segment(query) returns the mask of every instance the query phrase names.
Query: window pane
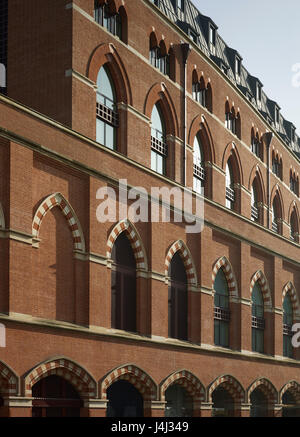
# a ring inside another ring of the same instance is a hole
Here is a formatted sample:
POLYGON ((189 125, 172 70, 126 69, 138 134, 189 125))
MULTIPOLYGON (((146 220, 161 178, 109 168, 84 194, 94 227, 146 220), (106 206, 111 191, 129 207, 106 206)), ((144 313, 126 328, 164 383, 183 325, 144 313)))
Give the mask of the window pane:
POLYGON ((111 148, 109 149, 114 149, 115 143, 115 128, 107 124, 105 125, 106 133, 106 139, 105 143, 106 147, 111 148))
POLYGON ((101 144, 104 145, 105 143, 105 123, 101 120, 97 118, 96 123, 96 141, 101 144))

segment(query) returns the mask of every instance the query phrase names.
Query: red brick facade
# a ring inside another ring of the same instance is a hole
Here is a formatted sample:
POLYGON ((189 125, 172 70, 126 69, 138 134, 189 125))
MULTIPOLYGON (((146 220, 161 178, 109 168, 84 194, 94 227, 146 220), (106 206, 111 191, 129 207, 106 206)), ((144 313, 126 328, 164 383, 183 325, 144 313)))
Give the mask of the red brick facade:
POLYGON ((128 179, 128 186, 143 186, 149 193, 152 186, 181 187, 183 171, 184 136, 183 117, 183 67, 180 44, 188 37, 175 26, 148 0, 110 1, 118 11, 121 6, 126 13, 126 34, 123 42, 96 23, 93 16, 94 0, 56 1, 47 2, 47 10, 36 0, 20 2, 9 0, 8 97, 0 95, 0 321, 6 328, 6 348, 0 348, 0 394, 5 404, 0 409, 1 416, 30 416, 32 407, 31 389, 36 382, 48 375, 57 375, 67 379, 76 389, 84 403, 80 415, 85 416, 105 416, 108 387, 121 378, 130 382, 143 395, 145 416, 164 416, 166 389, 173 384, 184 386, 193 399, 193 416, 212 415, 213 393, 219 385, 231 394, 235 405, 234 416, 250 415, 250 394, 259 386, 268 400, 269 415, 281 415, 282 395, 290 389, 299 403, 300 388, 300 351, 294 348, 292 358, 283 357, 283 299, 288 292, 292 300, 294 323, 299 322, 300 245, 290 239, 290 219, 294 209, 299 220, 299 199, 289 188, 290 171, 300 173, 300 162, 275 132, 270 147, 282 160, 282 180, 270 171, 270 197, 268 206, 266 144, 263 161, 250 151, 253 131, 260 137, 272 129, 241 93, 192 42, 187 65, 187 137, 186 186, 193 187, 193 140, 198 132, 204 147, 206 176, 205 189, 205 226, 200 234, 187 234, 183 223, 131 223, 129 219, 100 224, 97 220, 97 189, 106 186, 118 188, 119 179, 128 179), (137 269, 137 334, 111 328, 111 291, 112 247, 122 231, 126 233, 134 252, 137 269), (116 152, 96 142, 96 83, 98 71, 106 63, 116 87, 119 117, 116 152), (168 270, 172 258, 178 250, 185 266, 188 282, 188 342, 168 338, 168 270), (230 349, 214 346, 214 281, 220 267, 226 275, 230 294, 230 349), (150 119, 153 106, 159 101, 166 124, 168 151, 166 176, 160 176, 150 169, 150 119), (253 286, 258 281, 262 289, 265 307, 264 354, 253 353, 251 345, 251 298, 253 286), (163 74, 149 64, 149 40, 151 32, 174 52, 173 79, 163 74), (211 112, 192 99, 192 82, 193 74, 210 84, 212 92, 211 112), (237 199, 235 212, 225 207, 225 167, 231 156, 237 199), (240 139, 224 127, 226 102, 241 115, 240 139), (260 185, 261 223, 251 222, 251 186, 256 175, 260 185), (273 232, 270 205, 277 194, 281 210, 280 233, 273 232))

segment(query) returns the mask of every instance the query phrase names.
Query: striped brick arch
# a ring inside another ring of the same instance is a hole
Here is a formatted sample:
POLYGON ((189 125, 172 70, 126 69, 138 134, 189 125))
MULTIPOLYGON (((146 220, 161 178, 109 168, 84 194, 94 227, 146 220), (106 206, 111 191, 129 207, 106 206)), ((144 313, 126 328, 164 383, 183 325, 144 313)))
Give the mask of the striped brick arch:
POLYGON ((260 286, 261 290, 263 296, 264 304, 267 307, 272 307, 272 300, 268 282, 264 274, 261 270, 258 270, 253 276, 251 280, 250 287, 250 296, 252 296, 252 291, 257 281, 260 286))
POLYGON ((97 394, 97 385, 94 379, 90 376, 88 372, 77 364, 72 361, 65 358, 57 358, 43 363, 34 368, 25 378, 25 396, 30 397, 32 396, 32 387, 41 379, 51 375, 56 375, 63 378, 73 385, 73 386, 78 392, 81 398, 95 398, 97 394))
POLYGON ((5 229, 5 221, 3 209, 1 203, 0 204, 0 229, 5 229))
POLYGON ((160 393, 161 400, 165 402, 165 393, 168 388, 173 384, 177 384, 186 389, 186 390, 193 399, 195 401, 205 402, 205 391, 204 387, 197 377, 192 374, 186 370, 182 370, 177 372, 176 372, 171 375, 161 384, 160 393))
POLYGON ((138 232, 132 223, 128 219, 124 219, 117 224, 112 230, 110 234, 107 242, 107 246, 106 257, 111 260, 113 246, 118 237, 121 233, 125 232, 128 238, 135 256, 136 264, 137 269, 147 270, 147 260, 145 250, 143 246, 142 241, 138 232))
POLYGON ((215 264, 213 268, 212 275, 212 287, 214 290, 214 285, 217 274, 221 267, 223 271, 226 278, 230 297, 238 297, 238 291, 237 282, 231 265, 227 258, 225 256, 221 258, 215 263, 215 264))
POLYGON ((300 385, 298 382, 294 381, 290 381, 281 389, 279 397, 279 402, 282 403, 283 403, 283 395, 287 392, 289 391, 293 396, 297 404, 300 404, 300 385))
POLYGON ((197 277, 196 272, 192 258, 189 250, 186 245, 182 240, 179 240, 173 243, 168 252, 166 257, 165 264, 165 276, 168 277, 169 275, 169 269, 171 261, 174 255, 179 252, 186 270, 187 280, 189 285, 197 286, 197 277))
POLYGON ((300 312, 299 301, 296 290, 292 282, 288 282, 285 286, 283 290, 282 299, 282 304, 283 304, 286 294, 289 294, 291 301, 293 309, 294 314, 294 318, 300 319, 300 312))
POLYGON ((242 386, 233 376, 228 375, 224 375, 219 377, 209 386, 208 395, 208 401, 212 403, 212 395, 215 390, 220 386, 224 389, 231 395, 235 402, 236 403, 243 403, 245 400, 245 391, 242 386))
POLYGON ((248 392, 248 403, 250 403, 250 397, 253 391, 257 389, 259 389, 266 397, 267 398, 269 403, 274 404, 278 402, 278 395, 277 391, 271 382, 265 378, 261 378, 257 380, 249 387, 248 392))
POLYGON ((81 251, 85 252, 85 243, 82 229, 79 221, 74 211, 68 202, 61 193, 56 193, 49 196, 41 203, 36 212, 33 220, 32 233, 34 238, 38 238, 42 221, 48 211, 57 206, 60 208, 67 221, 72 233, 74 245, 74 248, 81 251))
POLYGON ((19 379, 15 373, 4 363, 0 361, 0 394, 1 396, 10 395, 17 395, 18 393, 18 386, 19 388, 18 379, 19 379))
POLYGON ((157 387, 155 383, 149 375, 145 372, 136 366, 131 364, 129 364, 117 368, 107 375, 103 380, 101 384, 100 393, 101 399, 107 399, 107 389, 114 383, 120 380, 125 380, 132 384, 140 393, 143 396, 144 400, 157 400, 157 387))

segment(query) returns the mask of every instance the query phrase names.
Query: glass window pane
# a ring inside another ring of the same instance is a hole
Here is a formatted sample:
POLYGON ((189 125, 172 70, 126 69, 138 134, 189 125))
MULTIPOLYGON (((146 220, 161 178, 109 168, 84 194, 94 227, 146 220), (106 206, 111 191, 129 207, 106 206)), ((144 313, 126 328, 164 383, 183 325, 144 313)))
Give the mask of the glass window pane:
POLYGON ((97 118, 96 123, 96 141, 101 144, 104 145, 105 143, 105 123, 101 120, 97 118))
POLYGON ((105 143, 106 147, 111 148, 109 149, 114 149, 115 143, 115 128, 107 124, 105 126, 106 132, 106 136, 105 143))

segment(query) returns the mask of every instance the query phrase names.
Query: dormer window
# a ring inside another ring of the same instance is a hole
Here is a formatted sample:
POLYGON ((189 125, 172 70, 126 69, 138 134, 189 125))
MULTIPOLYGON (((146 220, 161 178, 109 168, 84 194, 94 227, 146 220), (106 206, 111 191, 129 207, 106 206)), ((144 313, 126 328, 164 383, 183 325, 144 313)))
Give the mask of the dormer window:
POLYGON ((277 107, 275 107, 275 123, 277 129, 279 126, 279 108, 277 107))
POLYGON ((183 12, 184 12, 184 0, 177 0, 177 8, 183 12))
POLYGON ((211 24, 209 27, 209 44, 210 52, 214 55, 215 55, 216 47, 216 30, 211 24))
POLYGON ((257 83, 256 92, 256 96, 257 104, 259 108, 260 110, 261 108, 262 92, 262 87, 260 83, 257 83))
POLYGON ((236 80, 239 84, 240 83, 241 73, 241 59, 237 56, 236 55, 235 62, 235 70, 236 80))
POLYGON ((198 38, 197 34, 190 29, 189 30, 189 36, 193 41, 196 45, 198 42, 198 38))
POLYGON ((293 125, 291 128, 291 142, 294 143, 295 143, 295 128, 293 125))

